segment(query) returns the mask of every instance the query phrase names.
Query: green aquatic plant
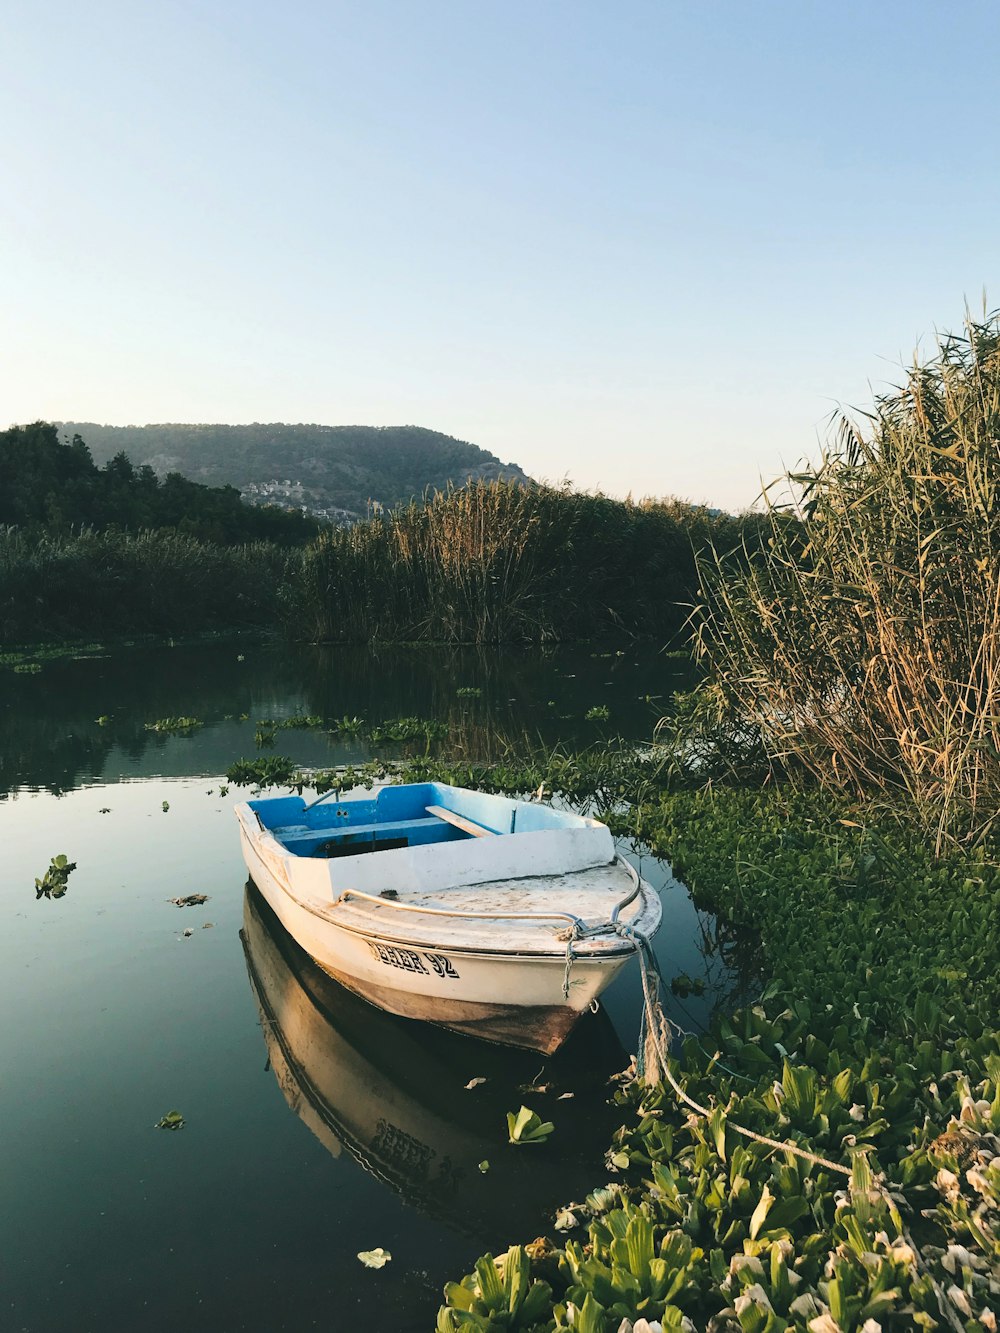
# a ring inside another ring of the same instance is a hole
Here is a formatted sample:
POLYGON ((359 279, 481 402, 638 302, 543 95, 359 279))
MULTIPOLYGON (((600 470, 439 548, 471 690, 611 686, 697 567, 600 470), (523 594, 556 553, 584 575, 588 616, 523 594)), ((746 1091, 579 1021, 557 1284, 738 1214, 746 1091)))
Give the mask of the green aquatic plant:
MULTIPOLYGON (((716 1016, 707 1033, 678 1040, 670 1051, 670 1071, 684 1094, 711 1114, 694 1114, 669 1082, 625 1081, 614 1095, 623 1119, 606 1159, 618 1180, 557 1211, 553 1225, 561 1244, 538 1266, 552 1290, 537 1326, 546 1330, 590 1327, 609 1333, 645 1318, 669 1328, 872 1332, 872 1320, 884 1327, 987 1329, 1000 1287, 1000 1007, 1000 862, 983 846, 936 859, 919 829, 821 794, 716 789, 662 793, 623 811, 622 828, 638 829, 690 884, 697 905, 756 935, 761 987, 756 1001, 716 1016), (741 1131, 794 1145, 803 1155, 775 1149, 741 1131)), ((456 1329, 463 1307, 450 1284, 438 1327, 456 1329)))
POLYGON ((42 878, 35 878, 36 901, 41 898, 56 899, 61 898, 67 892, 69 875, 76 869, 77 863, 69 861, 65 854, 59 854, 51 859, 50 864, 42 878))
POLYGON ((388 720, 372 725, 367 732, 368 739, 376 744, 387 741, 399 742, 414 740, 423 740, 427 742, 444 737, 448 732, 448 723, 438 719, 406 716, 388 720))
POLYGON ((584 716, 587 721, 607 721, 610 717, 610 710, 608 706, 604 705, 595 705, 588 709, 584 716))
POLYGON ((508 1137, 511 1144, 543 1143, 551 1134, 556 1126, 550 1121, 543 1122, 538 1114, 529 1108, 522 1105, 517 1113, 507 1112, 508 1137))
POLYGON ((146 730, 159 733, 177 735, 190 735, 205 724, 202 720, 195 717, 166 717, 144 725, 146 730))
POLYGON ((342 735, 355 736, 360 734, 365 729, 365 722, 361 717, 345 715, 343 717, 329 724, 328 728, 333 735, 342 735))
POLYGON ((447 1305, 439 1312, 435 1333, 457 1333, 461 1330, 477 1330, 481 1333, 498 1333, 502 1330, 519 1330, 525 1333, 547 1326, 543 1322, 551 1305, 551 1289, 548 1283, 534 1276, 532 1260, 523 1246, 514 1246, 497 1260, 487 1253, 477 1262, 474 1272, 459 1283, 449 1283, 446 1289, 447 1305))
POLYGON ((461 698, 478 698, 482 697, 483 692, 480 687, 469 686, 457 687, 456 693, 456 697, 461 698))
POLYGON ((173 1110, 167 1113, 158 1121, 154 1127, 174 1131, 181 1129, 185 1126, 185 1119, 179 1111, 173 1110))
POLYGON ((321 729, 325 726, 324 719, 316 715, 308 715, 296 713, 284 719, 262 719, 257 721, 257 727, 262 730, 272 731, 281 730, 310 729, 321 729))

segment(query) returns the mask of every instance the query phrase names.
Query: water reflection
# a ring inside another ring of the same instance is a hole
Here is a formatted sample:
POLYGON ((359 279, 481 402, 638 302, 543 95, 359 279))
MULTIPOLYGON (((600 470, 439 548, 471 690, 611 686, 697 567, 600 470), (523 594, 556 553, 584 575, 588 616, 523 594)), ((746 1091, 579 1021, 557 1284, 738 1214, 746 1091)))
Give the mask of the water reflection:
POLYGON ((330 979, 292 940, 250 882, 246 888, 242 941, 272 1070, 287 1103, 332 1155, 347 1154, 409 1203, 463 1233, 494 1243, 497 1236, 514 1234, 534 1214, 542 1227, 554 1203, 593 1186, 594 1163, 601 1159, 617 1117, 607 1103, 609 1077, 623 1068, 628 1059, 604 1011, 586 1017, 558 1054, 550 1058, 493 1046, 390 1015, 369 1005, 330 979), (505 1113, 523 1103, 558 1123, 544 1153, 507 1144, 505 1113), (487 1080, 472 1090, 465 1086, 473 1077, 487 1080))
MULTIPOLYGON (((487 761, 532 744, 589 744, 607 733, 648 740, 664 698, 688 681, 687 668, 646 650, 640 655, 604 657, 574 646, 548 652, 353 648, 223 642, 183 647, 137 647, 107 655, 49 662, 37 676, 4 672, 0 682, 0 795, 23 787, 61 793, 85 782, 156 775, 224 772, 236 757, 255 754, 255 721, 304 713, 332 719, 354 714, 373 722, 399 716, 432 717, 447 724, 449 753, 487 761), (145 730, 148 722, 175 716, 199 717, 207 724, 193 737, 171 737, 145 730), (584 714, 597 703, 609 706, 608 723, 587 722, 584 714), (479 690, 475 697, 459 696, 459 689, 479 690)), ((369 757, 369 747, 322 733, 281 733, 281 744, 299 763, 323 765, 369 757)), ((400 747, 382 746, 381 753, 401 753, 400 747)))

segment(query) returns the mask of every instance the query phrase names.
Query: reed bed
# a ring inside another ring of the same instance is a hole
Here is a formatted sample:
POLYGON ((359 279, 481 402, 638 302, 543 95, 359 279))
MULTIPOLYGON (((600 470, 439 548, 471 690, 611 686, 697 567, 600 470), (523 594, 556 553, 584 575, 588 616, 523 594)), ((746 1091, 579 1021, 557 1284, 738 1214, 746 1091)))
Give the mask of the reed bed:
POLYGON ((305 552, 298 604, 303 633, 317 641, 424 641, 480 644, 588 639, 620 634, 628 637, 653 636, 666 643, 679 634, 697 589, 695 552, 712 541, 719 550, 753 549, 760 526, 754 515, 737 519, 676 501, 632 502, 548 487, 527 487, 505 482, 481 482, 443 492, 350 528, 326 532, 305 552))
POLYGON ((768 503, 769 540, 734 570, 725 551, 701 559, 702 601, 697 617, 698 654, 710 666, 716 710, 752 726, 756 739, 775 766, 811 773, 823 785, 869 796, 874 792, 905 793, 941 845, 946 836, 982 837, 1000 809, 1000 507, 1000 315, 992 314, 940 339, 933 359, 913 365, 900 388, 880 398, 859 425, 845 419, 817 467, 786 477, 786 499, 768 503))
POLYGON ((142 634, 174 635, 220 629, 260 626, 275 623, 288 599, 288 583, 300 556, 266 542, 225 548, 170 531, 143 532, 134 536, 113 532, 80 534, 74 536, 30 535, 14 528, 0 528, 0 643, 38 642, 142 634))

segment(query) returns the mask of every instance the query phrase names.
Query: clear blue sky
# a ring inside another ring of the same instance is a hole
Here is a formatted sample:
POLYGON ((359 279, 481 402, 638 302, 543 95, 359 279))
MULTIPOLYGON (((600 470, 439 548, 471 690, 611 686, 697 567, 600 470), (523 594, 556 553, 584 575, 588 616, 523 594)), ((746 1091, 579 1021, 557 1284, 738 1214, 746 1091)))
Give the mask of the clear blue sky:
POLYGON ((961 322, 964 300, 1000 299, 999 7, 994 3, 671 3, 666 0, 356 0, 352 3, 6 0, 0 20, 0 424, 35 419, 422 424, 472 440, 538 475, 617 493, 670 493, 735 508, 752 502, 760 481, 815 450, 825 419, 838 402, 865 405, 922 337, 961 322))

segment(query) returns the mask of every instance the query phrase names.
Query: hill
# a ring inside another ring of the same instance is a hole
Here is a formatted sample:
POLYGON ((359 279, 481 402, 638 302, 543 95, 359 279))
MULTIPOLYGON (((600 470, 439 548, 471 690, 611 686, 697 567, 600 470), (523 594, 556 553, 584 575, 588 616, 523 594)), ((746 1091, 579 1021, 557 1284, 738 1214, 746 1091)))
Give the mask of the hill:
POLYGON ((530 480, 517 465, 505 465, 494 455, 470 443, 421 427, 328 426, 312 424, 167 424, 119 427, 66 421, 59 426, 69 437, 76 433, 83 437, 99 465, 124 451, 136 466, 149 465, 160 477, 174 471, 205 485, 235 485, 249 502, 300 509, 335 520, 366 513, 370 500, 387 507, 453 484, 462 486, 467 480, 505 478, 526 482, 530 480))
POLYGON ((264 540, 284 545, 301 545, 315 537, 323 526, 314 519, 280 507, 248 507, 233 486, 209 487, 172 472, 161 481, 150 467, 135 467, 123 453, 114 456, 98 469, 84 440, 77 434, 66 441, 53 423, 37 422, 0 431, 0 527, 10 526, 31 534, 67 535, 82 530, 131 532, 170 529, 199 540, 228 545, 264 540))

